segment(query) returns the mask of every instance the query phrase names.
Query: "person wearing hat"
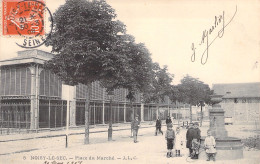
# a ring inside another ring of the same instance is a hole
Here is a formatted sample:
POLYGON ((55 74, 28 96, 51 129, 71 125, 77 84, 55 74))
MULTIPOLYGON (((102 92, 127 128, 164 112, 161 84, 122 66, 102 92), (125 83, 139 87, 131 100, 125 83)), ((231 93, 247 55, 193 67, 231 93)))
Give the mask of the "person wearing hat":
POLYGON ((139 118, 138 115, 136 115, 134 120, 132 122, 131 126, 133 129, 133 130, 134 143, 135 143, 139 142, 137 140, 138 130, 140 126, 140 122, 138 118, 139 118))
POLYGON ((163 136, 163 133, 161 129, 161 121, 159 117, 158 117, 156 121, 156 127, 155 125, 156 129, 155 134, 157 137, 158 130, 163 136))
POLYGON ((167 141, 167 150, 168 150, 167 154, 167 158, 169 158, 173 156, 172 151, 174 144, 175 137, 175 133, 173 129, 171 128, 173 127, 172 124, 167 124, 167 130, 165 134, 165 138, 167 141))
POLYGON ((192 145, 193 157, 190 159, 198 159, 199 155, 200 141, 201 135, 201 131, 200 131, 198 122, 196 122, 194 123, 194 127, 193 131, 194 129, 192 136, 192 145))
POLYGON ((169 124, 173 123, 172 122, 171 117, 168 115, 166 119, 166 125, 169 124))
POLYGON ((195 132, 193 127, 193 123, 191 123, 190 122, 189 127, 186 133, 186 148, 190 149, 189 150, 189 157, 191 157, 192 153, 192 142, 193 136, 195 132))

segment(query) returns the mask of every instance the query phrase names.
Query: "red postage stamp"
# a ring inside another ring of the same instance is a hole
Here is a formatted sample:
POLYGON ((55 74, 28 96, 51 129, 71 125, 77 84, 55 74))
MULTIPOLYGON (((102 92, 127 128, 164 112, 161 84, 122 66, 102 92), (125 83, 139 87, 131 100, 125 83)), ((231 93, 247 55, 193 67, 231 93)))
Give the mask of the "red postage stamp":
POLYGON ((37 1, 29 0, 31 1, 24 0, 26 1, 16 0, 3 0, 2 3, 3 10, 2 11, 2 18, 3 24, 2 22, 3 35, 29 35, 33 36, 40 35, 44 35, 44 1, 37 1))
POLYGON ((20 43, 15 43, 19 46, 25 48, 33 48, 41 46, 46 40, 50 34, 52 29, 52 18, 50 10, 46 6, 44 0, 3 0, 1 6, 2 4, 2 36, 20 36, 25 39, 20 43), (49 15, 49 19, 46 19, 45 15, 49 15))

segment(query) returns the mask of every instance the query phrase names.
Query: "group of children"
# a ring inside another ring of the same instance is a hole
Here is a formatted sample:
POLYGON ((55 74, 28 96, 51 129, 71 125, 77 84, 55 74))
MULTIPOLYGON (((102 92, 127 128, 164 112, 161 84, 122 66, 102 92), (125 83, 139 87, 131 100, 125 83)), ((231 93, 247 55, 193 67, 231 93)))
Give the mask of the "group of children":
POLYGON ((176 133, 175 132, 172 128, 173 127, 171 123, 169 124, 167 124, 167 130, 165 134, 165 138, 167 141, 167 150, 168 148, 167 157, 169 158, 173 156, 173 154, 172 150, 175 145, 175 147, 176 157, 180 157, 181 155, 181 151, 183 144, 183 138, 181 134, 180 133, 180 128, 178 127, 177 126, 176 133))
MULTIPOLYGON (((176 128, 176 132, 172 129, 173 127, 172 123, 168 123, 170 124, 167 124, 167 130, 165 134, 165 138, 167 141, 167 150, 168 148, 167 154, 167 158, 173 157, 173 153, 172 150, 174 146, 175 148, 175 155, 176 157, 180 157, 181 155, 181 149, 183 148, 184 140, 184 139, 180 133, 180 127, 178 127, 176 128)), ((214 162, 215 161, 216 149, 216 145, 215 138, 211 135, 211 131, 209 129, 207 132, 207 137, 205 138, 204 147, 207 157, 207 161, 211 160, 210 159, 211 156, 214 162)))

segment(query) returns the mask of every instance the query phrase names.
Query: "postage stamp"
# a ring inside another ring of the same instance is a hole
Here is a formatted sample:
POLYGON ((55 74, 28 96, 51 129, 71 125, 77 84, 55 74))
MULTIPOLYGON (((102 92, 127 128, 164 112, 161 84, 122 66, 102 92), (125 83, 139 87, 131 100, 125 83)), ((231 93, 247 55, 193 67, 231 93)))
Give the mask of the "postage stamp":
POLYGON ((41 46, 46 40, 51 32, 52 28, 52 18, 50 10, 46 6, 44 0, 3 0, 2 3, 2 36, 21 37, 25 39, 20 43, 15 43, 19 46, 25 48, 33 48, 41 46))

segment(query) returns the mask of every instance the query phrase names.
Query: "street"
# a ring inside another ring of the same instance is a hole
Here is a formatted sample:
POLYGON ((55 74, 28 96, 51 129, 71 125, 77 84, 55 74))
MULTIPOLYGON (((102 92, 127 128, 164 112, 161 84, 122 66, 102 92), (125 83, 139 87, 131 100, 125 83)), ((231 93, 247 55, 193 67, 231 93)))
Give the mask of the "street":
MULTIPOLYGON (((176 163, 174 162, 182 163, 212 163, 212 161, 206 162, 205 159, 201 159, 194 161, 187 157, 187 149, 184 147, 181 151, 182 157, 166 158, 166 141, 163 135, 160 134, 156 136, 154 134, 155 129, 154 126, 144 126, 139 130, 138 143, 133 143, 133 138, 130 138, 130 131, 127 127, 123 127, 127 130, 116 131, 117 127, 113 133, 113 141, 107 141, 107 132, 90 133, 90 145, 83 145, 84 135, 73 135, 69 136, 69 147, 65 149, 65 137, 55 137, 13 141, 1 143, 1 148, 0 163, 14 163, 49 164, 68 163, 75 164, 98 163, 176 163)), ((233 161, 217 161, 214 163, 259 163, 260 161, 258 156, 260 151, 244 151, 244 159, 233 161)), ((241 126, 226 126, 229 131, 231 136, 235 136, 239 135, 242 137, 254 136, 256 134, 245 131, 241 131, 241 126)), ((204 126, 200 128, 202 132, 202 136, 204 135, 208 127, 204 126)), ((186 129, 181 129, 181 134, 185 136, 186 132, 186 129)), ((165 132, 166 128, 164 125, 161 129, 165 132)), ((202 151, 201 153, 206 153, 202 151)))

